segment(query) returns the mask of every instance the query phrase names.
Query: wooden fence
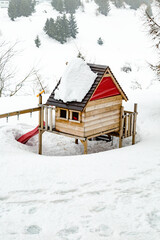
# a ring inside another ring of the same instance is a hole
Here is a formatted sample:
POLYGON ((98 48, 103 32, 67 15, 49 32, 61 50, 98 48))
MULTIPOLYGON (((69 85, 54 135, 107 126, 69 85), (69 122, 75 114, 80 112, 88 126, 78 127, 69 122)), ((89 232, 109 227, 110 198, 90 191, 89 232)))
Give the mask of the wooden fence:
POLYGON ((122 141, 120 141, 124 138, 131 137, 132 135, 132 144, 135 144, 136 129, 137 115, 138 114, 137 111, 137 104, 134 104, 134 112, 128 111, 124 111, 124 107, 121 107, 121 113, 120 126, 120 130, 119 139, 120 137, 119 147, 123 146, 122 145, 122 141))
POLYGON ((37 108, 33 108, 22 110, 12 112, 6 113, 0 115, 0 119, 3 118, 7 118, 7 121, 9 117, 13 116, 17 116, 28 113, 32 113, 35 112, 40 111, 40 107, 35 107, 37 108))

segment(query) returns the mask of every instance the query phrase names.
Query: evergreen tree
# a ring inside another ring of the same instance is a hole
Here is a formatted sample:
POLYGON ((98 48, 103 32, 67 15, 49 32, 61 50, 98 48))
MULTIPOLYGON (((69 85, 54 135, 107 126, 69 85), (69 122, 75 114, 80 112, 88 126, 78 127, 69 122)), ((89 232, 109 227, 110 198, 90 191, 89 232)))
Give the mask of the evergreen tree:
POLYGON ((20 0, 11 0, 9 3, 8 11, 8 15, 13 22, 17 16, 18 18, 19 13, 18 15, 19 10, 19 6, 20 0))
POLYGON ((67 18, 66 19, 66 14, 64 14, 62 18, 62 32, 64 32, 64 38, 66 39, 70 37, 69 24, 69 22, 67 18))
POLYGON ((150 0, 133 0, 135 1, 131 0, 124 0, 125 3, 129 5, 131 9, 137 10, 142 4, 146 4, 146 5, 150 12, 150 14, 152 14, 151 5, 151 3, 154 1, 150 0))
POLYGON ((48 36, 52 38, 56 38, 56 26, 55 22, 53 18, 49 18, 51 19, 47 19, 44 27, 44 30, 48 36))
POLYGON ((68 13, 73 13, 71 14, 75 13, 76 9, 80 6, 81 6, 81 1, 79 0, 64 0, 64 8, 67 14, 68 13))
POLYGON ((64 32, 63 25, 63 21, 62 17, 58 16, 55 23, 56 31, 56 35, 54 36, 54 40, 55 39, 61 43, 62 44, 66 42, 66 36, 65 38, 66 33, 64 32))
POLYGON ((60 11, 58 12, 62 13, 64 9, 64 5, 63 0, 52 0, 51 4, 53 7, 54 8, 56 9, 54 10, 60 11))
POLYGON ((110 0, 95 0, 95 3, 99 6, 98 11, 102 14, 106 16, 107 16, 110 10, 109 1, 110 0))
POLYGON ((13 20, 14 22, 14 19, 21 16, 25 16, 27 17, 33 13, 35 9, 35 0, 10 0, 8 10, 8 14, 12 21, 13 20))
POLYGON ((48 36, 49 34, 49 24, 50 22, 48 18, 47 19, 45 25, 43 29, 46 33, 48 36))
POLYGON ((125 0, 125 2, 129 5, 131 9, 137 10, 140 6, 142 4, 142 0, 133 0, 135 1, 129 0, 125 0))
POLYGON ((56 24, 53 18, 50 18, 49 22, 48 31, 48 35, 53 38, 56 38, 56 34, 57 30, 56 28, 56 24))
POLYGON ((36 47, 39 48, 41 44, 38 34, 35 40, 36 47))
POLYGON ((103 45, 103 41, 101 37, 97 40, 97 42, 99 45, 103 45))
POLYGON ((123 7, 124 5, 124 0, 111 0, 116 7, 119 8, 123 7))
POLYGON ((49 37, 50 37, 58 41, 62 44, 64 44, 70 36, 71 37, 77 38, 76 37, 77 32, 78 34, 76 22, 72 14, 68 20, 65 14, 62 15, 64 16, 58 16, 56 20, 52 19, 53 18, 47 19, 47 20, 43 29, 49 37))
POLYGON ((70 36, 74 38, 76 38, 77 32, 78 34, 78 29, 76 21, 73 14, 71 14, 69 18, 69 28, 70 36))

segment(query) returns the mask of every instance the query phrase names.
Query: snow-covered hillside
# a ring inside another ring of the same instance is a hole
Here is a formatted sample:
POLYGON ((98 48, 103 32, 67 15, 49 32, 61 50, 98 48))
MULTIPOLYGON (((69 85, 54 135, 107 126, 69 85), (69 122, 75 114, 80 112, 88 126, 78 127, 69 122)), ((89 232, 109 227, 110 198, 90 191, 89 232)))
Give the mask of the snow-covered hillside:
MULTIPOLYGON (((142 10, 141 9, 137 11, 126 9, 116 9, 113 5, 108 17, 101 15, 96 16, 97 5, 92 1, 88 3, 84 2, 84 13, 80 8, 76 13, 76 19, 79 30, 79 33, 76 39, 70 39, 67 43, 63 45, 47 36, 43 30, 47 18, 51 17, 56 18, 58 14, 48 2, 41 3, 36 6, 36 12, 28 18, 24 17, 17 18, 14 22, 9 19, 6 9, 0 9, 0 20, 1 24, 0 29, 1 34, 0 39, 12 43, 19 42, 16 48, 17 54, 14 59, 14 65, 16 69, 16 77, 19 81, 33 67, 39 70, 42 79, 48 86, 50 92, 62 73, 65 67, 65 63, 77 56, 79 50, 85 57, 87 62, 97 63, 98 64, 109 65, 118 79, 126 85, 125 79, 133 87, 147 87, 150 83, 152 76, 152 74, 147 67, 147 62, 155 62, 155 55, 153 49, 150 48, 151 43, 147 37, 147 33, 143 27, 142 15, 142 10), (129 75, 121 71, 121 67, 126 66, 131 66, 132 71, 129 75), (34 41, 37 35, 39 36, 41 43, 40 49, 36 47, 34 41), (101 46, 97 44, 97 41, 100 36, 103 40, 105 44, 101 46), (148 72, 144 80, 143 74, 144 70, 148 72)), ((33 94, 32 88, 26 88, 21 94, 33 94)))
MULTIPOLYGON (((5 119, 0 120, 0 239, 9 240, 109 240, 160 240, 160 209, 159 205, 160 197, 160 138, 160 84, 156 79, 148 64, 150 62, 155 62, 157 57, 143 25, 141 10, 135 11, 127 9, 117 9, 113 7, 108 17, 95 15, 96 6, 92 0, 88 3, 84 2, 85 12, 78 10, 75 16, 80 30, 76 40, 70 40, 63 45, 48 37, 42 30, 47 17, 56 17, 58 13, 52 9, 49 3, 42 3, 37 5, 36 12, 29 18, 20 17, 13 22, 8 18, 6 9, 0 9, 0 39, 12 42, 18 41, 19 54, 15 58, 14 63, 18 73, 16 77, 20 79, 31 67, 36 66, 40 71, 42 78, 48 85, 49 92, 51 92, 56 82, 62 74, 66 63, 76 56, 80 50, 88 62, 100 64, 109 65, 118 80, 129 98, 128 102, 124 103, 125 109, 132 110, 134 101, 138 103, 138 116, 136 145, 132 146, 129 138, 123 142, 123 148, 119 149, 115 138, 112 147, 110 143, 92 141, 88 143, 88 155, 82 155, 83 151, 81 144, 75 145, 74 140, 48 133, 43 134, 43 156, 37 155, 38 142, 38 136, 32 137, 26 146, 16 141, 19 136, 38 125, 38 114, 34 113, 32 118, 28 115, 21 116, 19 121, 14 117, 10 118, 7 124, 5 119), (39 49, 35 47, 34 39, 38 34, 42 44, 39 49), (104 41, 104 45, 100 46, 96 43, 100 36, 104 41), (131 67, 131 71, 127 73, 122 71, 123 66, 131 67)), ((35 107, 39 100, 34 96, 17 96, 10 98, 0 98, 0 114, 6 112, 28 108, 35 107)), ((34 91, 27 87, 21 93, 32 95, 34 91)), ((44 103, 49 95, 43 95, 44 103)))

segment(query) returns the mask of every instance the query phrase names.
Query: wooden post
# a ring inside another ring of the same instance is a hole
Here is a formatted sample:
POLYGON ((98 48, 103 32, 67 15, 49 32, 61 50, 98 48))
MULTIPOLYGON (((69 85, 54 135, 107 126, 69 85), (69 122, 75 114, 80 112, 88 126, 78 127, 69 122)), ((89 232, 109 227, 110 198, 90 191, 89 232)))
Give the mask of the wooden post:
MULTIPOLYGON (((38 153, 41 154, 42 154, 42 131, 43 130, 39 129, 39 146, 38 153)), ((42 126, 42 108, 41 106, 39 113, 39 128, 43 127, 42 126)), ((39 95, 39 104, 42 104, 42 97, 43 96, 39 95)))
POLYGON ((44 115, 44 107, 42 105, 41 110, 41 129, 43 129, 44 115))
POLYGON ((43 134, 42 130, 39 129, 39 148, 38 152, 41 156, 42 154, 42 132, 43 134))
POLYGON ((125 133, 125 139, 127 137, 128 127, 127 122, 128 124, 128 115, 126 114, 124 115, 124 119, 125 133))
POLYGON ((87 154, 87 139, 85 140, 80 140, 84 147, 84 154, 87 154))
POLYGON ((132 139, 132 145, 136 144, 135 143, 136 129, 137 113, 137 104, 134 104, 134 113, 133 122, 133 126, 132 139))
POLYGON ((78 144, 78 139, 75 139, 75 144, 78 144))
POLYGON ((129 113, 128 118, 128 135, 126 136, 130 137, 130 132, 131 126, 130 128, 131 124, 131 115, 129 113))
POLYGON ((133 124, 133 112, 130 117, 130 136, 132 136, 133 124))
POLYGON ((49 123, 49 127, 50 131, 52 131, 53 123, 52 110, 52 108, 50 108, 50 114, 49 123))
POLYGON ((48 130, 48 107, 46 105, 45 110, 45 130, 48 130))
MULTIPOLYGON (((40 106, 39 117, 39 127, 41 127, 41 108, 40 106)), ((42 104, 42 95, 39 95, 39 104, 42 104)))
POLYGON ((120 125, 119 138, 119 148, 123 147, 122 146, 122 144, 123 130, 124 116, 124 108, 125 107, 121 106, 120 119, 120 125))

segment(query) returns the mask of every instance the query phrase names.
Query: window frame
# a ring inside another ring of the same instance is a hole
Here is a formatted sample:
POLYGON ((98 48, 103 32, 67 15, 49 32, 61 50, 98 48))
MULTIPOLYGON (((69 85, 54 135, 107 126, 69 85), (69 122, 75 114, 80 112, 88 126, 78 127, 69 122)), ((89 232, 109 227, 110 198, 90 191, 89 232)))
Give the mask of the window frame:
POLYGON ((69 121, 77 123, 80 123, 81 121, 81 112, 79 111, 73 110, 69 110, 69 121), (72 119, 73 113, 74 112, 78 113, 78 120, 76 120, 72 119))
POLYGON ((62 108, 58 108, 58 119, 61 119, 67 121, 69 118, 69 114, 68 109, 62 108), (61 117, 61 110, 65 110, 66 112, 66 118, 61 117))

